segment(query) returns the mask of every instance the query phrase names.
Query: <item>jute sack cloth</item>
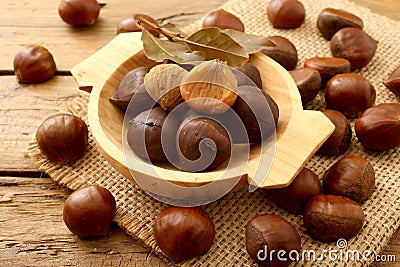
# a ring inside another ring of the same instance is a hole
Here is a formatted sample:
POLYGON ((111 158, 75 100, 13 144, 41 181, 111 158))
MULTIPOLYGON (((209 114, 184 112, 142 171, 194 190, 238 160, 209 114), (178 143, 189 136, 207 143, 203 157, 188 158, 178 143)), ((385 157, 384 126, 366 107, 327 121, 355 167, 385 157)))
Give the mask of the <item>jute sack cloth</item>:
MULTIPOLYGON (((380 153, 375 153, 365 150, 354 135, 351 146, 346 155, 361 155, 371 162, 376 172, 376 186, 372 197, 362 205, 366 219, 364 226, 360 233, 346 242, 321 243, 310 238, 304 228, 301 215, 291 215, 275 206, 265 195, 261 189, 252 194, 244 190, 228 194, 224 198, 204 207, 214 221, 216 229, 216 238, 209 252, 202 256, 181 264, 185 266, 253 266, 254 264, 247 254, 245 247, 244 229, 248 221, 257 214, 270 213, 281 215, 293 224, 302 237, 302 250, 315 251, 317 259, 305 259, 293 264, 299 266, 364 266, 373 263, 364 259, 356 260, 346 258, 346 253, 356 250, 359 255, 373 254, 368 259, 372 260, 373 256, 380 253, 400 225, 400 148, 380 153), (338 250, 330 257, 322 252, 338 250)), ((315 56, 330 56, 329 42, 323 39, 315 25, 318 14, 323 8, 330 7, 348 10, 360 16, 364 21, 366 32, 379 41, 378 50, 372 62, 358 72, 372 82, 377 91, 377 103, 390 102, 399 102, 398 98, 383 86, 382 81, 396 66, 400 65, 400 22, 372 13, 368 10, 346 0, 327 0, 323 1, 303 0, 307 15, 305 23, 299 29, 289 30, 273 29, 268 22, 265 11, 269 1, 255 0, 233 0, 226 3, 223 8, 237 15, 245 24, 246 32, 265 36, 280 35, 289 38, 297 48, 299 56, 298 66, 302 66, 305 59, 315 56)), ((79 160, 69 165, 61 165, 50 162, 41 153, 34 140, 29 148, 30 154, 39 169, 48 173, 53 180, 74 190, 92 184, 100 185, 109 189, 116 198, 118 208, 116 213, 115 222, 127 233, 138 240, 145 246, 150 248, 169 263, 156 246, 152 229, 155 218, 166 205, 153 199, 112 168, 99 151, 91 135, 87 153, 79 160)), ((322 178, 324 173, 339 157, 329 157, 313 156, 306 165, 322 178)), ((68 110, 87 120, 88 95, 83 95, 68 105, 68 110)), ((306 108, 321 109, 326 107, 321 94, 306 108)), ((187 31, 192 31, 200 27, 200 21, 188 26, 187 31)))

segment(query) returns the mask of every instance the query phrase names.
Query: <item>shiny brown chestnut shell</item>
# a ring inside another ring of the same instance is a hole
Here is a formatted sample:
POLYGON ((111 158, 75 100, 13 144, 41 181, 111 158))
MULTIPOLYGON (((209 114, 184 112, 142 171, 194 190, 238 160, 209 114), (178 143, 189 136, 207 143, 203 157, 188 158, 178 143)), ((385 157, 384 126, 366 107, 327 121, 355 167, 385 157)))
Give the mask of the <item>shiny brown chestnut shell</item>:
POLYGON ((362 19, 355 15, 342 9, 326 8, 319 13, 317 21, 317 27, 318 29, 325 39, 330 40, 335 33, 342 28, 351 27, 363 29, 363 23, 362 19))
POLYGON ((325 174, 323 181, 323 188, 325 194, 339 195, 347 197, 359 203, 363 203, 371 196, 375 186, 375 172, 372 166, 368 160, 360 156, 352 155, 342 157, 342 158, 332 165, 325 174))
POLYGON ((209 215, 200 207, 178 207, 172 206, 163 210, 157 217, 155 221, 153 230, 155 241, 165 255, 174 262, 178 263, 205 254, 210 248, 213 242, 215 235, 215 227, 209 215))
POLYGON ((331 195, 323 195, 319 194, 310 199, 306 206, 303 216, 303 222, 308 233, 313 239, 324 242, 336 241, 342 238, 347 240, 359 233, 364 223, 365 218, 364 213, 359 203, 356 202, 346 197, 331 195))
POLYGON ((314 172, 307 168, 303 168, 299 173, 289 185, 283 188, 271 189, 266 189, 267 193, 276 204, 281 208, 291 213, 296 214, 302 214, 307 203, 309 199, 318 194, 322 193, 321 183, 318 177, 314 172))
POLYGON ((63 215, 63 219, 66 225, 71 232, 77 235, 81 238, 91 237, 101 235, 106 235, 116 212, 116 202, 114 197, 108 189, 98 186, 93 185, 91 186, 84 187, 73 192, 67 199, 64 204, 63 215))
POLYGON ((231 154, 231 141, 228 133, 224 127, 220 123, 213 119, 204 117, 195 117, 184 120, 178 130, 177 141, 178 147, 181 153, 180 158, 181 164, 180 168, 184 170, 192 172, 205 171, 211 171, 219 166, 227 160, 231 154), (211 163, 209 159, 213 159, 211 163))
POLYGON ((355 132, 359 141, 369 150, 378 151, 384 151, 400 146, 400 103, 384 103, 367 109, 355 122, 355 132))
POLYGON ((205 18, 202 24, 202 28, 211 27, 216 27, 222 29, 231 29, 239 31, 244 32, 244 25, 240 19, 232 13, 228 12, 223 9, 218 9, 208 14, 205 18))
POLYGON ((272 0, 269 4, 267 8, 267 15, 268 19, 274 28, 279 28, 290 29, 299 27, 303 23, 305 19, 305 14, 306 16, 304 5, 300 1, 296 0, 272 0))
POLYGON ((58 12, 62 20, 68 24, 75 26, 78 25, 89 25, 94 24, 98 17, 101 7, 96 0, 61 0, 58 7, 58 12))
POLYGON ((296 69, 289 71, 289 72, 293 79, 300 93, 301 98, 303 106, 307 105, 310 102, 317 96, 319 91, 321 87, 322 82, 320 74, 317 70, 310 68, 302 68, 300 69, 296 69))
POLYGON ((284 37, 280 36, 272 36, 268 38, 277 45, 275 46, 267 47, 261 50, 261 52, 268 56, 277 62, 281 65, 287 70, 291 70, 295 68, 297 64, 298 60, 298 55, 297 50, 293 43, 288 39, 284 37))
POLYGON ((375 102, 376 96, 376 92, 371 82, 359 74, 355 73, 336 74, 326 85, 325 88, 325 99, 327 108, 337 110, 350 117, 355 117, 370 107, 372 107, 375 102))
POLYGON ((333 77, 338 74, 345 73, 349 73, 351 69, 351 65, 349 60, 343 58, 327 57, 314 57, 307 59, 304 63, 304 67, 308 68, 312 68, 318 71, 324 84, 330 80, 333 77))
POLYGON ((398 96, 400 96, 400 66, 399 66, 383 81, 384 85, 392 92, 398 96))
POLYGON ((161 107, 157 107, 150 110, 145 111, 139 114, 133 118, 130 122, 127 133, 127 142, 130 147, 137 155, 146 160, 157 161, 165 161, 166 158, 161 140, 161 133, 163 126, 164 122, 168 115, 161 107))
POLYGON ((261 89, 262 87, 262 81, 260 73, 257 67, 250 63, 248 63, 236 68, 238 70, 245 75, 236 75, 236 71, 234 73, 238 81, 238 87, 242 86, 243 85, 254 85, 250 83, 253 82, 257 87, 261 89), (249 77, 250 81, 248 79, 249 77))
POLYGON ((372 38, 366 33, 362 30, 357 28, 344 28, 335 33, 335 34, 332 38, 330 44, 330 49, 333 56, 347 59, 350 61, 352 70, 360 69, 365 66, 371 61, 375 54, 377 47, 378 42, 372 38))
POLYGON ((36 140, 40 149, 44 155, 54 162, 63 163, 72 162, 81 157, 84 153, 88 144, 88 128, 85 122, 80 118, 70 114, 58 114, 49 117, 40 125, 36 132, 36 140))
POLYGON ((56 65, 54 59, 52 55, 45 47, 38 45, 30 45, 23 48, 15 55, 13 63, 15 74, 19 83, 41 83, 46 81, 53 77, 56 71, 56 65))
POLYGON ((288 256, 291 251, 295 251, 300 252, 301 243, 301 239, 296 229, 292 225, 292 224, 282 217, 274 214, 260 214, 262 215, 257 215, 250 220, 246 226, 245 233, 246 245, 246 249, 251 259, 260 266, 277 266, 281 267, 290 265, 293 261, 288 256), (273 254, 270 254, 271 251, 284 251, 287 261, 278 260, 277 253, 273 254))
POLYGON ((332 156, 339 155, 345 153, 350 146, 352 137, 352 132, 351 127, 349 121, 341 112, 334 110, 323 110, 322 113, 336 126, 334 131, 316 152, 322 155, 327 155, 332 156))

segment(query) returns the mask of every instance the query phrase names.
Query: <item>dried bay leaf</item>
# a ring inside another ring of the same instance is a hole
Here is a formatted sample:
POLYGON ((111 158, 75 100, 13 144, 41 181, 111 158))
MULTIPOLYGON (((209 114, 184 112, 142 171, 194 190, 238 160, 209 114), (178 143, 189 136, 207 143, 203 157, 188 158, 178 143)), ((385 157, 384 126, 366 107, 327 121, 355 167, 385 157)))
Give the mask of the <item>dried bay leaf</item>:
POLYGON ((151 34, 147 30, 143 29, 141 39, 143 43, 143 46, 146 57, 153 60, 157 62, 161 62, 165 59, 169 59, 175 62, 180 63, 186 62, 187 58, 190 58, 188 54, 192 52, 186 43, 181 41, 175 42, 158 38, 151 34))
POLYGON ((219 58, 225 61, 229 66, 233 67, 237 67, 242 65, 246 63, 249 58, 249 54, 245 48, 239 44, 232 38, 228 34, 224 33, 218 28, 211 27, 202 29, 196 32, 187 38, 176 38, 176 40, 182 41, 186 42, 192 51, 201 51, 205 52, 206 60, 209 60, 219 58))
POLYGON ((254 35, 234 30, 228 29, 224 30, 221 31, 226 34, 227 34, 234 40, 239 44, 245 48, 249 54, 252 54, 260 51, 264 48, 267 47, 276 46, 276 44, 272 42, 269 38, 262 36, 254 35))

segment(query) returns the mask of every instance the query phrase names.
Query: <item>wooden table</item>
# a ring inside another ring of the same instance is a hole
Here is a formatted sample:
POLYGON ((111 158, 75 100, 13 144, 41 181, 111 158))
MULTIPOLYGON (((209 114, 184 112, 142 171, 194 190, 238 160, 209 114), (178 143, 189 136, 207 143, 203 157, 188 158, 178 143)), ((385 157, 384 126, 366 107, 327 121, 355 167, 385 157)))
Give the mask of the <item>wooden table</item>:
MULTIPOLYGON (((0 5, 0 95, 0 258, 0 266, 76 266, 164 266, 160 259, 149 254, 149 251, 141 246, 117 227, 112 227, 110 235, 88 241, 81 240, 69 232, 62 220, 62 212, 63 204, 70 191, 56 184, 43 173, 39 172, 30 158, 26 157, 24 150, 32 139, 37 128, 46 117, 57 112, 59 108, 78 94, 75 82, 68 70, 109 42, 115 35, 116 27, 121 20, 132 13, 146 13, 158 18, 162 18, 172 16, 171 21, 179 26, 185 25, 199 18, 209 11, 223 4, 226 0, 201 1, 195 0, 154 0, 150 1, 136 0, 109 0, 101 12, 100 18, 94 26, 74 28, 63 23, 57 13, 58 0, 35 0, 27 1, 1 0, 0 5), (14 55, 24 44, 42 44, 49 49, 55 58, 58 69, 57 76, 45 83, 37 85, 21 85, 16 82, 12 65, 14 55)), ((359 4, 370 8, 380 14, 399 20, 400 0, 353 0, 359 4)), ((383 254, 395 254, 400 262, 400 233, 398 231, 383 254)), ((379 266, 395 266, 395 263, 386 263, 379 266)))

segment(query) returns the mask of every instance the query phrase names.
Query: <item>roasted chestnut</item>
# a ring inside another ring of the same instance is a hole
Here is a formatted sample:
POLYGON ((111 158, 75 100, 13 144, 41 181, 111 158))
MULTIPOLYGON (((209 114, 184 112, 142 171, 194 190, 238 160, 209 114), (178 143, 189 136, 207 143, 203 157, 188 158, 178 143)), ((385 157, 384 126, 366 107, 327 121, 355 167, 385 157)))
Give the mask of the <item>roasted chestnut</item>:
POLYGON ((338 74, 345 73, 349 73, 351 69, 351 65, 349 60, 343 58, 327 57, 314 57, 307 59, 304 63, 304 67, 308 68, 312 68, 316 70, 320 73, 322 81, 324 84, 330 80, 333 77, 338 74))
POLYGON ((316 70, 311 68, 300 68, 302 69, 297 69, 289 71, 290 74, 295 82, 300 94, 303 106, 307 105, 310 102, 317 96, 322 84, 320 73, 316 70))
POLYGON ((96 0, 61 0, 58 7, 58 12, 62 20, 67 23, 71 25, 89 25, 94 24, 97 19, 99 15, 100 9, 101 7, 96 0))
POLYGON ((335 33, 342 28, 351 27, 363 29, 363 23, 362 19, 355 15, 349 12, 342 9, 326 8, 319 13, 317 21, 317 27, 318 29, 325 39, 330 40, 335 33))
POLYGON ((49 158, 52 161, 60 163, 65 163, 74 161, 83 155, 88 144, 88 128, 85 122, 78 117, 68 114, 58 114, 49 117, 40 125, 36 132, 36 140, 39 147, 43 154, 49 158))
POLYGON ((159 37, 159 32, 153 28, 148 26, 147 24, 141 25, 139 25, 138 20, 143 18, 152 23, 158 26, 158 22, 152 17, 144 14, 135 14, 126 18, 121 21, 117 28, 117 34, 121 33, 132 32, 140 32, 144 28, 152 34, 157 37, 159 37))
POLYGON ((209 250, 213 242, 215 235, 215 227, 209 215, 200 207, 178 207, 172 206, 163 210, 156 218, 153 229, 155 241, 165 255, 174 262, 177 263, 202 255, 209 250))
POLYGON ((305 10, 304 6, 300 1, 296 0, 272 0, 269 4, 267 8, 267 16, 273 27, 278 28, 290 29, 299 27, 305 20, 305 10))
POLYGON ((384 85, 391 91, 398 96, 400 96, 400 66, 399 66, 394 70, 393 70, 389 76, 383 81, 384 85))
POLYGON ((208 27, 216 27, 222 29, 231 29, 239 31, 244 32, 244 26, 240 19, 232 13, 228 12, 223 9, 219 9, 212 12, 207 15, 204 20, 202 26, 203 28, 208 27))
POLYGON ((67 199, 64 204, 63 215, 63 219, 66 225, 71 232, 77 235, 81 238, 86 238, 101 235, 106 235, 116 212, 116 202, 114 197, 108 189, 95 185, 84 187, 73 192, 67 199))
POLYGON ((262 87, 262 81, 260 73, 257 67, 250 63, 248 63, 236 68, 238 70, 245 75, 237 75, 237 72, 234 72, 235 75, 238 81, 238 85, 239 87, 243 85, 254 85, 250 82, 253 82, 257 87, 261 89, 262 87))
POLYGON ((284 37, 280 36, 272 36, 268 38, 277 45, 275 46, 267 47, 261 50, 261 52, 268 56, 277 62, 281 65, 287 70, 291 70, 295 68, 297 64, 298 60, 298 55, 297 50, 293 43, 288 39, 284 37))
POLYGON ((56 71, 56 65, 52 55, 45 47, 38 45, 30 45, 23 48, 15 55, 13 63, 14 67, 14 71, 18 81, 21 83, 41 83, 46 81, 53 77, 56 71))

